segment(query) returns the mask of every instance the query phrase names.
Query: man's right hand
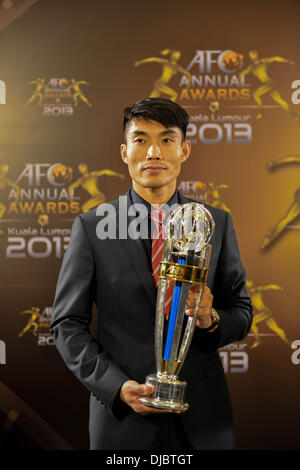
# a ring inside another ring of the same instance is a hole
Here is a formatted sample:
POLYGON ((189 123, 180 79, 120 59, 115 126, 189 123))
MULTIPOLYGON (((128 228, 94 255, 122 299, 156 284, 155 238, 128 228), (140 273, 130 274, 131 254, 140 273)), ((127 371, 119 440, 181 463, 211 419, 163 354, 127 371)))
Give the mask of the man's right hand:
POLYGON ((140 414, 144 416, 150 413, 164 413, 169 412, 179 414, 181 413, 181 411, 177 411, 160 409, 146 406, 139 401, 139 398, 145 396, 150 396, 154 390, 154 386, 144 384, 140 384, 133 380, 129 380, 124 383, 121 388, 120 393, 120 397, 122 401, 132 408, 135 412, 140 414))

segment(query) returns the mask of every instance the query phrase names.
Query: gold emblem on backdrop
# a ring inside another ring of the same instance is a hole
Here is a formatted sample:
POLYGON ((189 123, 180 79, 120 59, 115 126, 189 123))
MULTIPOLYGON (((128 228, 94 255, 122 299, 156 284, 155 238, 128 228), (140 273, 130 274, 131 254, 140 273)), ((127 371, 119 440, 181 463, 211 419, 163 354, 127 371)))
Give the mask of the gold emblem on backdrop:
POLYGON ((255 50, 250 50, 249 56, 253 63, 239 73, 239 77, 241 84, 245 76, 252 73, 262 84, 253 93, 253 98, 258 107, 259 111, 255 119, 261 119, 264 114, 262 96, 268 94, 270 95, 274 102, 278 104, 283 109, 289 113, 298 122, 300 122, 300 118, 297 113, 291 110, 289 104, 282 98, 277 89, 277 86, 273 79, 269 76, 268 71, 269 65, 275 62, 284 63, 289 63, 290 65, 294 65, 293 61, 277 56, 266 58, 260 58, 258 52, 255 50))
POLYGON ((36 342, 37 346, 54 346, 54 341, 52 335, 50 335, 49 328, 52 318, 52 307, 45 307, 41 313, 41 308, 32 306, 28 309, 21 312, 20 315, 24 315, 29 316, 27 323, 17 336, 21 339, 25 334, 30 333, 36 338, 36 342))
POLYGON ((45 78, 38 77, 34 80, 27 82, 27 85, 35 85, 35 88, 30 98, 26 102, 24 106, 26 108, 30 106, 33 102, 42 109, 42 115, 55 117, 64 116, 69 117, 74 115, 74 110, 78 107, 80 103, 83 103, 91 109, 92 105, 82 90, 82 85, 90 85, 90 83, 84 80, 71 79, 65 78, 51 78, 46 82, 45 78))
MULTIPOLYGON (((278 239, 280 235, 284 233, 287 228, 292 228, 291 223, 295 222, 298 218, 300 214, 300 187, 294 192, 294 199, 288 208, 286 212, 279 220, 273 228, 271 229, 270 233, 265 236, 261 246, 262 249, 269 247, 274 241, 278 239)), ((283 166, 287 165, 296 164, 300 164, 300 156, 288 156, 280 159, 276 161, 269 162, 268 167, 269 170, 274 170, 283 166)), ((295 228, 300 228, 299 226, 295 226, 295 228)))
POLYGON ((38 330, 41 328, 49 328, 50 322, 43 315, 40 311, 40 308, 36 307, 32 307, 29 309, 21 312, 21 315, 28 315, 30 316, 27 323, 23 329, 19 334, 19 338, 23 336, 26 333, 30 331, 34 336, 38 336, 38 330))
POLYGON ((103 192, 99 189, 98 184, 98 178, 104 175, 112 176, 116 176, 124 180, 124 175, 108 169, 93 171, 89 171, 86 163, 80 163, 78 166, 79 171, 82 175, 74 182, 68 187, 68 192, 71 197, 75 189, 81 187, 88 193, 90 197, 81 207, 82 211, 86 212, 97 206, 106 202, 106 198, 103 192))
MULTIPOLYGON (((9 164, 4 164, 0 165, 0 189, 5 189, 6 187, 10 187, 14 189, 15 191, 16 197, 18 198, 20 193, 20 189, 19 186, 14 183, 6 176, 8 172, 9 168, 9 164)), ((2 218, 5 213, 7 209, 7 207, 4 203, 0 202, 0 219, 2 218)))
POLYGON ((264 297, 264 293, 268 291, 273 290, 287 291, 287 289, 275 284, 270 284, 262 286, 255 286, 253 280, 247 280, 247 286, 248 294, 251 298, 252 303, 254 308, 254 313, 253 320, 251 328, 252 333, 254 334, 255 340, 251 347, 252 348, 258 347, 261 343, 261 337, 259 333, 259 329, 258 325, 261 323, 265 323, 266 326, 283 341, 291 347, 292 342, 288 339, 284 330, 279 326, 274 317, 271 309, 265 304, 264 297))
POLYGON ((162 67, 162 72, 159 78, 155 81, 153 85, 153 89, 149 96, 152 97, 159 97, 164 94, 165 96, 172 101, 176 101, 178 94, 178 92, 170 87, 169 83, 173 76, 177 75, 178 73, 186 75, 190 80, 191 74, 184 69, 178 62, 181 56, 181 52, 177 50, 164 49, 159 53, 163 56, 169 56, 169 58, 151 57, 137 61, 134 64, 135 67, 148 63, 159 63, 162 67))

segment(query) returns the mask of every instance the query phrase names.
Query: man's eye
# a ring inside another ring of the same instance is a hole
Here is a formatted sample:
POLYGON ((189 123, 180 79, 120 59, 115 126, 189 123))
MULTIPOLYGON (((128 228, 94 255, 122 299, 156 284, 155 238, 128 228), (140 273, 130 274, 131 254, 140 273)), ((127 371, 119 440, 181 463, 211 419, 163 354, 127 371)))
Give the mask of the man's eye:
POLYGON ((138 138, 134 140, 134 143, 139 143, 137 144, 142 143, 144 142, 144 139, 140 138, 138 138))
POLYGON ((165 143, 169 143, 173 142, 173 139, 172 139, 168 137, 166 138, 164 138, 163 141, 165 143))

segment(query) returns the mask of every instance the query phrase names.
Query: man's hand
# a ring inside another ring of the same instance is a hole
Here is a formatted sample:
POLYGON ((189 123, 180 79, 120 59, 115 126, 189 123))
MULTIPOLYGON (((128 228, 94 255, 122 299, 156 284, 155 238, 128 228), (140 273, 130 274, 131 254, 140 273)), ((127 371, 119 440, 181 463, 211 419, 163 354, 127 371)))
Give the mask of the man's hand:
MULTIPOLYGON (((198 317, 196 321, 196 326, 200 328, 207 328, 212 325, 211 311, 213 299, 213 296, 210 291, 209 287, 205 286, 202 296, 199 308, 197 313, 198 317)), ((201 286, 199 285, 193 285, 190 289, 186 306, 186 313, 188 316, 192 316, 196 313, 195 310, 195 304, 199 294, 201 286)))
POLYGON ((165 410, 149 407, 143 404, 138 399, 143 396, 148 396, 152 394, 154 390, 154 386, 144 384, 140 384, 133 380, 129 380, 124 383, 121 388, 120 393, 120 398, 137 413, 138 413, 144 416, 150 413, 164 413, 168 412, 180 414, 180 411, 165 410))

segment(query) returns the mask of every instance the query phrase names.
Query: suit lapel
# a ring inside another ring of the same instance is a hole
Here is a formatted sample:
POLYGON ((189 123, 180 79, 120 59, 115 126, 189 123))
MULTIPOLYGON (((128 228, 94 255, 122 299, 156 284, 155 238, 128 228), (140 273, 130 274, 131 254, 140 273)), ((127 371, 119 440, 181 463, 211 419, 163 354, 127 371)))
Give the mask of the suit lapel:
MULTIPOLYGON (((128 257, 134 269, 138 275, 148 296, 155 308, 156 301, 156 293, 157 293, 150 266, 149 265, 149 260, 141 237, 135 240, 128 237, 125 239, 119 238, 128 257)), ((126 229, 128 230, 129 225, 135 217, 134 215, 130 216, 128 214, 128 210, 131 203, 131 199, 128 191, 126 194, 126 204, 124 203, 121 207, 118 203, 116 208, 117 218, 117 233, 120 233, 119 221, 125 223, 127 222, 126 229)))

